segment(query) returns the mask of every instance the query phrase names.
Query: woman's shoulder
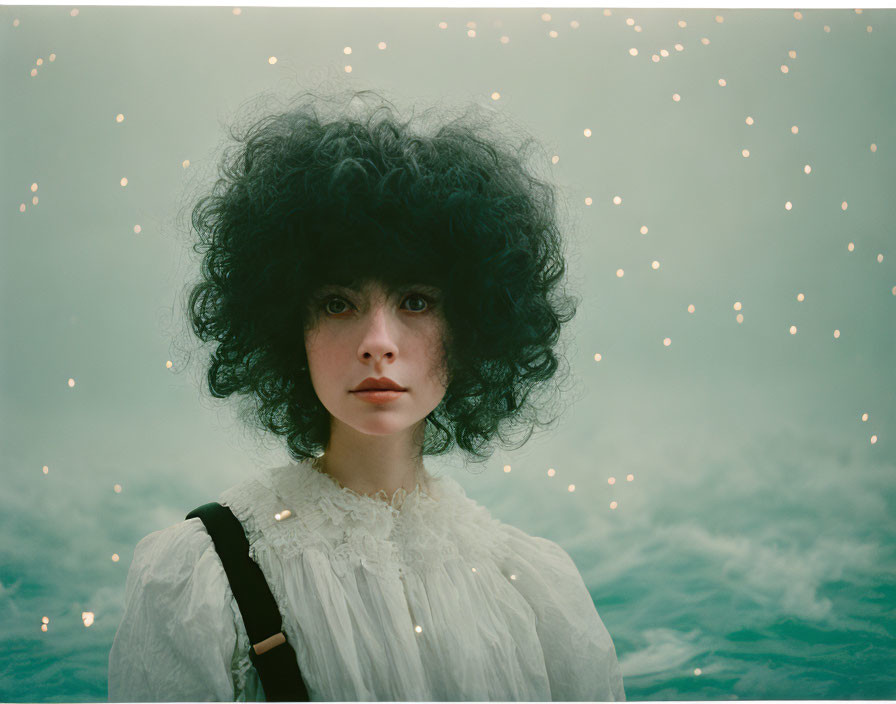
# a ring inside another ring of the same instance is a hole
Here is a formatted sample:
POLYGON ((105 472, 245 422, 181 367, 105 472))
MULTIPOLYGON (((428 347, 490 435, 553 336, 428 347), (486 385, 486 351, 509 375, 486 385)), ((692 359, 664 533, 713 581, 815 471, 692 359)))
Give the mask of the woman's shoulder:
POLYGON ((184 582, 195 573, 208 574, 213 577, 223 570, 219 562, 215 560, 214 547, 210 536, 200 518, 191 518, 150 533, 140 540, 135 549, 130 569, 137 574, 144 584, 151 582, 184 582))

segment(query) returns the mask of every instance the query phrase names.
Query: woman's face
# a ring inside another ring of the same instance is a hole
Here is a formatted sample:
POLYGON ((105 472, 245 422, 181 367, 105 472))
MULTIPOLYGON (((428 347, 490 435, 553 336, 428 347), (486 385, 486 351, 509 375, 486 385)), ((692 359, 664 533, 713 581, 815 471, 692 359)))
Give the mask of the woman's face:
POLYGON ((369 282, 359 291, 339 286, 327 286, 320 289, 312 299, 312 328, 304 333, 309 372, 314 389, 322 404, 336 419, 362 433, 373 435, 385 435, 403 431, 417 424, 436 408, 444 396, 447 382, 442 339, 445 323, 440 304, 441 293, 438 288, 427 286, 411 286, 390 295, 379 282, 369 282), (369 377, 390 379, 405 390, 397 393, 376 395, 354 391, 369 377))

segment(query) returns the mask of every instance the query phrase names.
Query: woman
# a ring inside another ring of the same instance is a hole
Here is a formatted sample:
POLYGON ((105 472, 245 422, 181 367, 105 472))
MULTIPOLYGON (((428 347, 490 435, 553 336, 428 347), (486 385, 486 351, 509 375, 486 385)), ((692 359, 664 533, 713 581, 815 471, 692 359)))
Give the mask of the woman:
MULTIPOLYGON (((285 439, 293 464, 260 472, 219 497, 239 520, 276 602, 311 700, 624 700, 615 649, 575 565, 559 545, 500 522, 467 496, 456 480, 429 474, 422 458, 459 448, 476 462, 489 458, 492 442, 522 430, 522 445, 539 424, 540 396, 558 371, 558 332, 575 315, 575 301, 558 290, 566 269, 550 186, 528 174, 518 150, 469 116, 440 122, 432 134, 419 133, 366 90, 333 117, 320 114, 327 104, 317 96, 254 123, 225 156, 217 186, 192 210, 204 275, 188 297, 191 326, 200 340, 217 342, 206 377, 212 396, 245 398, 243 418, 285 439)), ((248 655, 249 640, 213 544, 200 519, 194 518, 149 535, 138 544, 128 576, 125 612, 110 654, 109 700, 265 700, 248 655)))

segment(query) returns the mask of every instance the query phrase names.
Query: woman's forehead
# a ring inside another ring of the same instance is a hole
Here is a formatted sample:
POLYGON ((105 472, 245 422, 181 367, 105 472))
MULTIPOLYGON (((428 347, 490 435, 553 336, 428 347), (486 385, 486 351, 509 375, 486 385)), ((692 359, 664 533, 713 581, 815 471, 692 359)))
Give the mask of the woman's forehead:
POLYGON ((360 294, 371 294, 377 292, 385 293, 389 295, 400 293, 412 288, 432 291, 436 292, 441 290, 439 286, 419 281, 408 280, 404 281, 387 281, 371 277, 344 283, 336 281, 319 286, 317 291, 326 291, 332 289, 338 289, 345 290, 360 294))

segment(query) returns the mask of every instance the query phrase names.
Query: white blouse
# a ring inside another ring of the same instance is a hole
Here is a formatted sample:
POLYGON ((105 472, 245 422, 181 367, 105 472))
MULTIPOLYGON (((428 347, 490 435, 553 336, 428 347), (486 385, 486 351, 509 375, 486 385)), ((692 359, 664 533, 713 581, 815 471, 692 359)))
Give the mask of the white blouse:
MULTIPOLYGON (((553 541, 529 535, 494 518, 449 476, 432 476, 421 468, 414 491, 368 496, 341 486, 336 479, 305 462, 266 470, 224 492, 218 500, 231 508, 246 530, 252 558, 258 563, 281 611, 284 632, 295 650, 311 701, 472 701, 625 700, 615 647, 570 556, 553 541), (286 508, 292 514, 279 520, 274 516, 286 508)), ((109 701, 265 701, 264 691, 248 655, 250 645, 241 616, 215 548, 200 519, 194 518, 149 534, 138 543, 127 577, 124 614, 109 654, 109 701)))

